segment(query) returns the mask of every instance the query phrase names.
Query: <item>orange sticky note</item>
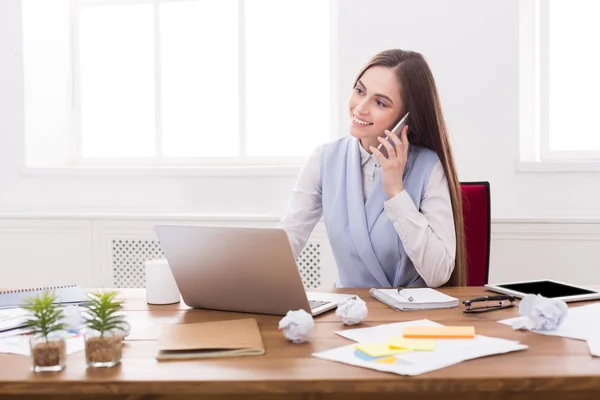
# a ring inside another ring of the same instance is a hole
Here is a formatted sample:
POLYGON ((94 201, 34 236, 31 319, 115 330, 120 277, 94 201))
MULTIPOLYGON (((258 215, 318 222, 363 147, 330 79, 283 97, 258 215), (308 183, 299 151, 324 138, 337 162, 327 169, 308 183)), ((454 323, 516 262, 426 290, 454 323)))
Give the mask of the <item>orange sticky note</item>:
POLYGON ((473 326, 409 326, 404 329, 403 337, 408 338, 444 339, 445 338, 449 339, 464 338, 474 338, 475 334, 475 330, 473 326))

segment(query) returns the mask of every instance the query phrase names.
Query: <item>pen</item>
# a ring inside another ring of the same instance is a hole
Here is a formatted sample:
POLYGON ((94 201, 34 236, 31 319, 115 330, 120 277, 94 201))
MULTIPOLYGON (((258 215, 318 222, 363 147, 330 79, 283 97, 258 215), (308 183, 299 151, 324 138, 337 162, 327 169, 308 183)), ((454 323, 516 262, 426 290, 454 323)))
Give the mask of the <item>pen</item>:
POLYGON ((415 301, 413 300, 415 299, 411 296, 410 295, 407 297, 403 295, 401 289, 398 289, 398 294, 408 301, 411 302, 415 301))

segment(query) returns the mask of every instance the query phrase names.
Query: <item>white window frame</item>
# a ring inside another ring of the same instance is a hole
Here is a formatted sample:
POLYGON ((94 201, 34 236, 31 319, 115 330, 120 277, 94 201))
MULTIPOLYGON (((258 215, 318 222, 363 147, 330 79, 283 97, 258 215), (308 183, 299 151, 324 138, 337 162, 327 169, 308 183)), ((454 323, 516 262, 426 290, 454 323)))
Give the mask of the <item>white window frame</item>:
POLYGON ((549 0, 519 0, 519 120, 520 154, 517 170, 521 172, 600 172, 600 151, 558 151, 550 149, 549 136, 549 0))
MULTIPOLYGON (((122 174, 129 172, 135 175, 144 175, 156 172, 168 175, 177 175, 181 171, 183 175, 195 174, 210 175, 296 175, 308 157, 270 157, 248 156, 246 152, 245 83, 245 55, 244 0, 238 0, 239 14, 239 57, 241 65, 239 79, 239 126, 235 133, 240 136, 240 155, 235 157, 195 157, 191 158, 177 157, 167 157, 162 154, 162 147, 160 75, 159 7, 161 3, 187 0, 71 0, 72 74, 72 118, 73 160, 74 166, 66 168, 80 170, 76 172, 70 171, 69 174, 104 174, 94 170, 101 169, 105 172, 122 174), (82 157, 81 108, 79 53, 79 11, 81 7, 91 7, 109 4, 154 4, 155 66, 156 91, 155 102, 156 133, 155 138, 155 158, 86 158, 82 157)), ((337 0, 328 0, 330 8, 330 135, 324 139, 334 140, 339 137, 337 115, 338 92, 335 78, 337 69, 337 0)), ((41 171, 37 168, 26 168, 30 174, 43 175, 65 172, 65 167, 54 167, 41 171)))

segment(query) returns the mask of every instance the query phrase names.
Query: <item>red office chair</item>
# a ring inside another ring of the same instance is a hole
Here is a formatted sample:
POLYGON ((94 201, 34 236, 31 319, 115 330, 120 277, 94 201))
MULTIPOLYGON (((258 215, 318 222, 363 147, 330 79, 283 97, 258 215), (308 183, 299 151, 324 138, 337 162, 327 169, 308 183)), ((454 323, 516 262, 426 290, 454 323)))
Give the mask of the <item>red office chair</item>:
POLYGON ((490 186, 488 182, 461 182, 461 187, 463 206, 463 214, 466 246, 467 272, 467 286, 482 286, 488 283, 490 250, 491 212, 490 186))

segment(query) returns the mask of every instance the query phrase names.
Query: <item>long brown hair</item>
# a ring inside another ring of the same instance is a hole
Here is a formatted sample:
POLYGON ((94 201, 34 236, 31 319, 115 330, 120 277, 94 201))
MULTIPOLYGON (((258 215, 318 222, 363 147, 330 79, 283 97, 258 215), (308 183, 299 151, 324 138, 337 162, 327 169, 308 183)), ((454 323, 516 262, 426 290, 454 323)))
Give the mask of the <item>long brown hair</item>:
POLYGON ((456 249, 455 268, 447 285, 466 285, 466 254, 461 189, 443 115, 435 82, 431 71, 423 56, 416 52, 394 49, 381 52, 372 57, 356 77, 354 84, 355 86, 367 69, 376 66, 388 67, 394 71, 401 90, 401 97, 405 107, 403 114, 409 111, 409 143, 433 150, 437 154, 443 166, 448 182, 451 200, 456 236, 456 249))

